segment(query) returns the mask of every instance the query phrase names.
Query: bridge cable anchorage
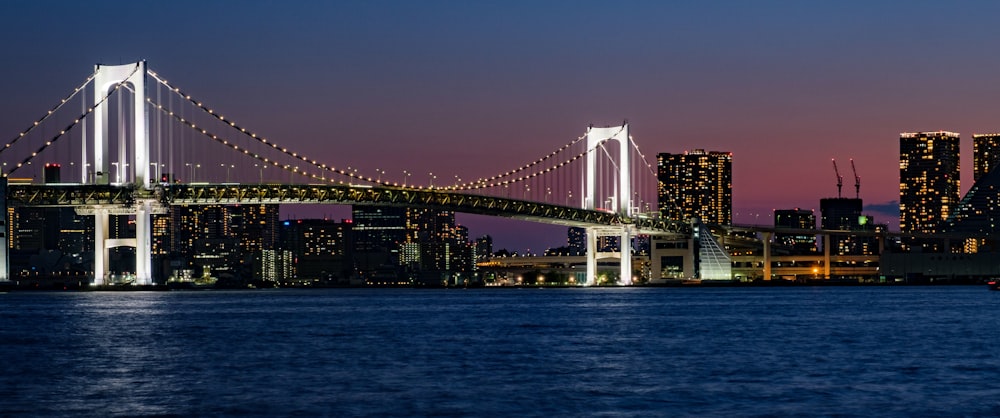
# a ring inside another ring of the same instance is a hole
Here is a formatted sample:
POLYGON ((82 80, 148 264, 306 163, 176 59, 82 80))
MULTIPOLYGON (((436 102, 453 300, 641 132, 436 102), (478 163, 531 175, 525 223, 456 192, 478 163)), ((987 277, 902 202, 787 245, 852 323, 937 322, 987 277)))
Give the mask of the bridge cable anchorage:
POLYGON ((12 173, 26 164, 36 156, 54 143, 74 127, 83 121, 85 117, 89 115, 99 106, 105 103, 112 94, 118 91, 126 82, 138 69, 140 65, 136 65, 135 69, 124 79, 116 84, 113 89, 110 89, 106 95, 94 106, 89 108, 80 116, 34 152, 12 168, 8 174, 12 173))
POLYGON ((14 138, 6 144, 0 149, 0 153, 2 153, 7 149, 14 145, 21 138, 25 136, 56 112, 66 103, 71 100, 78 93, 86 87, 96 76, 96 72, 88 76, 84 82, 73 90, 73 92, 61 100, 58 104, 53 107, 44 115, 35 121, 25 130, 21 132, 14 138))
MULTIPOLYGON (((241 126, 217 113, 171 84, 154 72, 148 70, 147 73, 173 93, 220 121, 244 135, 279 152, 324 171, 340 175, 364 182, 390 187, 419 189, 421 187, 407 187, 391 182, 363 176, 328 165, 320 163, 316 160, 310 159, 291 151, 241 126)), ((249 151, 244 148, 244 154, 249 155, 249 151)), ((314 179, 322 179, 317 176, 313 176, 314 179)), ((192 126, 195 130, 200 131, 197 127, 192 126)), ((264 158, 263 162, 271 163, 264 158)), ((159 107, 163 110, 161 105, 153 104, 159 107)), ((228 145, 226 141, 218 141, 228 145)), ((276 168, 281 165, 273 164, 276 168)), ((171 112, 167 114, 174 116, 171 112)), ((177 119, 183 123, 182 119, 177 119)), ((259 159, 255 153, 255 158, 259 159)), ((238 148, 229 147, 239 150, 238 148)))

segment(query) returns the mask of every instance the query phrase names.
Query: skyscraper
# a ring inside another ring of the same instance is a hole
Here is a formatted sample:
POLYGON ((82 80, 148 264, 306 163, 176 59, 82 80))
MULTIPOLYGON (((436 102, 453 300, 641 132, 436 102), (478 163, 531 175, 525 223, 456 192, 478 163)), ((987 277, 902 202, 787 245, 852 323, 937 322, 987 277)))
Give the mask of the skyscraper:
POLYGON ((900 133, 900 231, 907 232, 935 233, 941 231, 943 222, 958 203, 960 198, 959 167, 959 134, 945 131, 932 132, 900 133))
POLYGON ((988 134, 973 134, 974 182, 975 182, 1000 164, 1000 133, 992 133, 988 134))
POLYGON ((658 173, 658 199, 661 216, 678 221, 686 221, 692 217, 699 217, 704 223, 723 224, 731 224, 732 218, 732 153, 697 149, 680 154, 661 153, 657 155, 658 173))

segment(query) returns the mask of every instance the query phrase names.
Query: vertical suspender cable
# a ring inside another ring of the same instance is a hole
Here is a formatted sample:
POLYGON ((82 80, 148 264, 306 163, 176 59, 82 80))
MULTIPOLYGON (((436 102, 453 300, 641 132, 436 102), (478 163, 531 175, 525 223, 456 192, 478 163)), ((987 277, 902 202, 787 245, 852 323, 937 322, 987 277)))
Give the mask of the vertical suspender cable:
MULTIPOLYGON (((163 160, 162 143, 163 130, 162 127, 162 112, 157 112, 156 124, 157 146, 157 151, 155 163, 156 164, 155 176, 155 182, 160 182, 162 179, 162 164, 163 160)), ((156 97, 157 105, 162 105, 161 98, 162 85, 160 83, 156 83, 156 97)))
MULTIPOLYGON (((89 182, 87 174, 88 170, 87 165, 87 130, 86 117, 83 117, 81 121, 81 130, 82 134, 81 143, 81 183, 85 184, 89 182)), ((82 94, 81 111, 81 115, 86 115, 87 105, 86 90, 84 87, 82 94)))
POLYGON ((117 137, 118 141, 118 161, 115 178, 114 182, 121 183, 122 181, 123 165, 125 160, 124 153, 125 151, 124 146, 125 140, 124 136, 126 127, 125 128, 124 112, 122 88, 117 89, 118 123, 118 133, 117 137))
MULTIPOLYGON (((167 128, 168 144, 168 168, 170 175, 168 181, 172 183, 177 176, 177 173, 174 158, 176 143, 173 132, 174 123, 173 120, 168 120, 167 128)), ((173 113, 173 93, 168 98, 168 105, 167 110, 173 113)))

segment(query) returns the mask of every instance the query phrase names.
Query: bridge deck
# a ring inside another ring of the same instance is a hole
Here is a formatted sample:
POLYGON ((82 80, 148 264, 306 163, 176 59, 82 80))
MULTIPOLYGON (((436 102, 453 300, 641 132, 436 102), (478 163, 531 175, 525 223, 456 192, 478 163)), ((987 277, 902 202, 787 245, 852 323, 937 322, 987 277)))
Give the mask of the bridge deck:
POLYGON ((420 189, 396 187, 377 187, 357 185, 269 184, 159 184, 150 190, 130 185, 58 184, 9 184, 7 199, 9 206, 50 206, 73 207, 107 205, 122 207, 134 205, 137 201, 152 200, 164 206, 179 205, 240 204, 372 204, 392 206, 423 207, 577 227, 629 225, 638 233, 654 235, 688 235, 688 225, 684 223, 638 217, 630 218, 611 213, 515 199, 457 193, 436 189, 420 189))

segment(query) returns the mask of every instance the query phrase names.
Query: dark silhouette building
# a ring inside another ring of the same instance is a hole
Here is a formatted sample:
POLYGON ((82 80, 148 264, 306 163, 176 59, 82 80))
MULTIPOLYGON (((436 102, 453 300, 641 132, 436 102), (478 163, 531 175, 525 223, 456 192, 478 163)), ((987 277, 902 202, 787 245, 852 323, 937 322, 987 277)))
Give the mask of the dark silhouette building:
MULTIPOLYGON (((804 230, 810 230, 815 231, 816 227, 816 218, 813 211, 796 208, 794 209, 778 209, 774 210, 774 224, 775 228, 780 228, 804 230)), ((786 246, 795 252, 802 253, 809 253, 816 252, 817 248, 816 243, 816 234, 807 232, 796 232, 794 233, 775 233, 775 241, 780 245, 786 246)))

